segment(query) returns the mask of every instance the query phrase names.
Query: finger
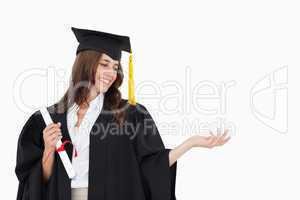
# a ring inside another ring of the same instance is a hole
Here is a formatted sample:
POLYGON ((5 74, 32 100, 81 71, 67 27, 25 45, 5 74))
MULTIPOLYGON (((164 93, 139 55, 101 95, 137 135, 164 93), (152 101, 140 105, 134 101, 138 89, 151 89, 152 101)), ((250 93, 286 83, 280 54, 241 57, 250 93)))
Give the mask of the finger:
POLYGON ((212 133, 215 138, 216 139, 220 138, 221 135, 219 129, 217 129, 217 133, 215 134, 214 135, 211 131, 211 135, 212 133))
POLYGON ((221 141, 219 146, 223 145, 229 141, 231 137, 230 136, 228 137, 222 141, 221 141))
POLYGON ((62 131, 61 130, 61 128, 57 127, 53 128, 47 132, 49 132, 49 134, 50 134, 54 132, 62 131))
POLYGON ((221 137, 222 141, 225 137, 226 139, 227 134, 228 136, 228 131, 227 129, 221 137))
POLYGON ((56 148, 56 146, 58 142, 61 138, 59 137, 55 139, 50 142, 50 145, 56 148))
POLYGON ((58 136, 55 140, 55 144, 60 140, 62 139, 62 136, 58 136))
POLYGON ((217 146, 220 142, 221 140, 222 142, 222 137, 223 135, 220 130, 218 127, 216 139, 213 144, 215 146, 217 146))
POLYGON ((206 136, 205 138, 204 136, 205 142, 204 146, 209 147, 210 147, 210 146, 214 139, 214 136, 206 136))
POLYGON ((211 138, 209 142, 209 145, 212 146, 213 146, 217 138, 216 136, 211 136, 211 138))
POLYGON ((58 128, 61 127, 61 123, 59 121, 58 123, 54 123, 52 124, 50 129, 54 128, 58 128))
POLYGON ((51 146, 55 147, 56 149, 56 145, 60 138, 58 138, 52 141, 51 142, 51 146))
POLYGON ((223 144, 227 143, 231 138, 230 136, 226 138, 223 142, 223 144))
POLYGON ((59 128, 60 128, 60 123, 58 124, 54 124, 54 123, 50 125, 45 128, 43 132, 46 133, 54 129, 59 128))
POLYGON ((229 131, 230 130, 226 129, 225 130, 223 134, 223 137, 225 134, 225 137, 228 135, 229 131))
POLYGON ((58 136, 59 138, 58 134, 54 134, 47 139, 51 142, 53 142, 58 136))
POLYGON ((49 137, 51 140, 60 136, 62 136, 62 133, 59 131, 54 132, 52 135, 49 136, 49 137))
POLYGON ((221 137, 217 137, 214 143, 213 144, 214 146, 218 146, 220 142, 221 143, 222 142, 221 137))
POLYGON ((220 137, 218 136, 216 136, 215 139, 211 145, 214 146, 215 146, 219 143, 220 139, 220 137))
POLYGON ((52 123, 47 126, 46 127, 44 130, 45 132, 52 128, 53 127, 57 126, 56 125, 55 123, 52 123))
POLYGON ((218 139, 217 145, 220 143, 222 143, 228 134, 228 130, 227 128, 224 132, 218 139))
POLYGON ((46 133, 46 136, 51 136, 56 133, 59 132, 61 133, 61 129, 59 128, 54 128, 50 130, 46 133))

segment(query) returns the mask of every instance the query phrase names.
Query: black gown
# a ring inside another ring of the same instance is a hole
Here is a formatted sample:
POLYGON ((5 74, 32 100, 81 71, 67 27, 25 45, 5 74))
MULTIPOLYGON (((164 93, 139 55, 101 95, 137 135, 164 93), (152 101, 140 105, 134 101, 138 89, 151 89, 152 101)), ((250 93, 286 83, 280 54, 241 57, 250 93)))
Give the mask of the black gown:
MULTIPOLYGON (((169 153, 170 149, 166 149, 161 138, 154 121, 149 112, 143 105, 138 103, 136 106, 129 105, 126 99, 122 99, 126 106, 126 112, 125 123, 121 126, 111 126, 113 119, 112 113, 106 112, 110 110, 106 98, 104 98, 104 106, 93 127, 90 134, 89 163, 89 175, 88 200, 175 200, 175 188, 177 161, 170 168, 169 163, 169 153)), ((55 153, 55 159, 51 175, 47 183, 43 183, 42 174, 42 160, 44 145, 42 132, 46 125, 41 115, 40 111, 36 111, 29 118, 25 124, 18 139, 17 156, 15 171, 17 177, 19 181, 17 200, 71 200, 71 182, 57 153, 55 153)), ((67 140, 71 140, 68 131, 66 117, 66 112, 60 113, 55 111, 58 104, 55 104, 47 108, 54 122, 62 122, 61 128, 63 137, 62 141, 67 140)), ((64 146, 71 161, 72 159, 73 146, 71 144, 64 146)))

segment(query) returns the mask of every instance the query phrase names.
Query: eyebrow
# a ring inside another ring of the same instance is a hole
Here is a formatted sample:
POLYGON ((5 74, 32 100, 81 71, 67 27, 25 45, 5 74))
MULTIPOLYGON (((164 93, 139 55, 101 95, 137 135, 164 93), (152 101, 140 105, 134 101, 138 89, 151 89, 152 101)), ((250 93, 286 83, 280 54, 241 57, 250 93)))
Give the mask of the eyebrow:
MULTIPOLYGON (((107 59, 103 59, 103 61, 110 63, 111 63, 111 61, 107 59)), ((114 65, 116 66, 120 65, 119 64, 119 62, 114 65)))

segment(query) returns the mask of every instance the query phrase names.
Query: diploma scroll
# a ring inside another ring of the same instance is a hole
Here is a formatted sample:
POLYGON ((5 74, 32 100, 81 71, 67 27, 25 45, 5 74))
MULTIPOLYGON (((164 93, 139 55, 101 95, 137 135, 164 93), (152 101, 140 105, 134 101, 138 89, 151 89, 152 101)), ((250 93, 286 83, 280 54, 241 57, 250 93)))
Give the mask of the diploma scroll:
MULTIPOLYGON (((56 149, 60 149, 61 150, 57 151, 60 157, 66 171, 70 179, 74 178, 75 176, 75 170, 74 170, 71 162, 65 150, 62 148, 64 144, 63 144, 61 140, 59 140, 56 145, 56 149)), ((44 107, 40 109, 42 116, 47 126, 52 123, 53 123, 52 119, 47 109, 47 108, 44 107)))

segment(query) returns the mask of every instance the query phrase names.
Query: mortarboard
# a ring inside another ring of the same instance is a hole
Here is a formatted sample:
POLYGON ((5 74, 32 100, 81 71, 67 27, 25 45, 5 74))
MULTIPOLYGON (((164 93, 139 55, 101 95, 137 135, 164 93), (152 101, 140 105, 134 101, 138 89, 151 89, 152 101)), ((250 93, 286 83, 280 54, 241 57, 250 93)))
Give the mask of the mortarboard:
POLYGON ((116 60, 120 60, 121 56, 121 51, 126 51, 130 53, 129 61, 128 78, 128 100, 131 105, 136 105, 134 93, 133 67, 132 58, 132 51, 130 43, 130 38, 127 36, 118 35, 94 30, 82 29, 72 27, 71 28, 74 33, 79 44, 76 52, 76 56, 80 52, 86 50, 93 50, 103 52, 110 56, 112 58, 116 60))

